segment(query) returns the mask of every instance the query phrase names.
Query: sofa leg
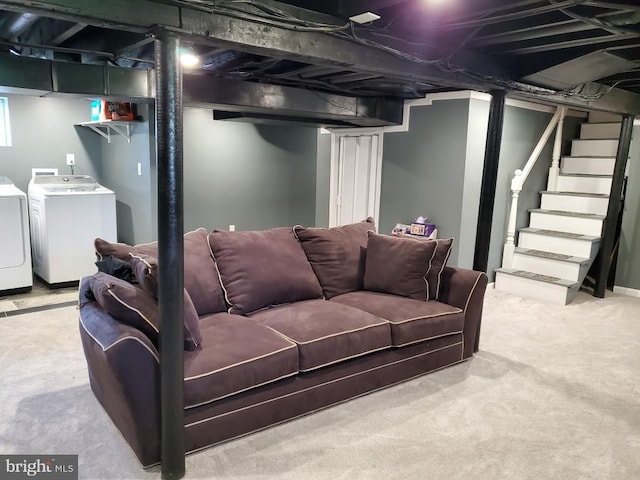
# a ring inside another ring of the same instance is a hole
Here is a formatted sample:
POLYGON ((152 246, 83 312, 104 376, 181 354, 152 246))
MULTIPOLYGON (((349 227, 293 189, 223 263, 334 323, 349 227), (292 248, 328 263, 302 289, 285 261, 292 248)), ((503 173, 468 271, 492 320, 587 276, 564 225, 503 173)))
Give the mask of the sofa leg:
POLYGON ((482 318, 480 317, 478 321, 478 327, 477 325, 476 335, 475 339, 473 352, 476 353, 479 351, 479 346, 481 330, 481 324, 482 318))

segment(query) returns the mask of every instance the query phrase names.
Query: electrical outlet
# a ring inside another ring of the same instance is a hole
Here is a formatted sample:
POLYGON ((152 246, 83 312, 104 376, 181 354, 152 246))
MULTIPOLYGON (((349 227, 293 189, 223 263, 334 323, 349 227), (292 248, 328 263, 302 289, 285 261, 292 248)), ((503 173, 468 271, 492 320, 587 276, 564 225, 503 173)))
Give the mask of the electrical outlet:
POLYGON ((137 172, 138 176, 141 176, 142 174, 142 167, 140 162, 138 162, 137 165, 137 172))
POLYGON ((229 226, 229 231, 235 231, 235 225, 231 224, 229 226))
POLYGON ((73 153, 69 153, 67 154, 66 155, 66 162, 67 166, 75 166, 75 156, 73 153))

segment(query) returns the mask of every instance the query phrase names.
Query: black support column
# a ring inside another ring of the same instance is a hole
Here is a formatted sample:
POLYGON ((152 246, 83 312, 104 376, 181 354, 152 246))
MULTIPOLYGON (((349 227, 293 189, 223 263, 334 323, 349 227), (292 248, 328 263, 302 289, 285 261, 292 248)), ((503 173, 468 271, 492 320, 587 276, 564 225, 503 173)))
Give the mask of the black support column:
MULTIPOLYGON (((497 179, 504 117, 504 110, 506 95, 504 90, 490 92, 492 97, 490 105, 481 190, 480 196, 473 269, 484 272, 487 272, 492 222, 497 179)), ((481 326, 479 323, 475 340, 474 352, 478 352, 481 326)))
POLYGON ((631 140, 634 120, 634 116, 624 115, 622 122, 621 129, 612 182, 608 207, 606 217, 604 223, 599 256, 600 262, 597 272, 597 276, 594 291, 594 296, 604 298, 610 266, 610 258, 613 251, 615 240, 615 234, 621 206, 622 202, 622 192, 627 161, 628 161, 631 140))
POLYGON ((183 262, 183 156, 182 75, 179 57, 180 40, 172 35, 161 32, 155 42, 157 164, 158 200, 158 241, 160 338, 159 343, 160 357, 161 409, 161 471, 163 479, 179 479, 185 475, 185 452, 183 394, 184 369, 183 364, 183 312, 184 308, 183 277, 184 267, 183 262))

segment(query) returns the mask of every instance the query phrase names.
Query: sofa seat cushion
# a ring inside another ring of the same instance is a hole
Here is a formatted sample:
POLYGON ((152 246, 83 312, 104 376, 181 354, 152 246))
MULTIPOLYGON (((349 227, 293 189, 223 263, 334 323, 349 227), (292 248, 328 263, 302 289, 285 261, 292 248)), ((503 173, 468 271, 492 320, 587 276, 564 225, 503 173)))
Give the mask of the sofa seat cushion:
POLYGON ((388 322, 362 310, 324 300, 310 300, 267 310, 254 314, 251 318, 261 324, 281 333, 297 344, 299 353, 299 371, 307 371, 391 347, 391 336, 388 322))
POLYGON ((350 306, 370 313, 386 320, 390 323, 393 347, 398 347, 452 334, 457 334, 462 332, 464 328, 464 313, 461 309, 436 301, 427 302, 393 295, 363 291, 349 293, 333 298, 331 302, 350 306))
POLYGON ((204 348, 191 352, 184 352, 184 388, 185 408, 191 408, 204 404, 262 385, 294 375, 298 372, 298 354, 296 345, 280 334, 248 318, 224 313, 220 313, 201 317, 200 325, 204 348))

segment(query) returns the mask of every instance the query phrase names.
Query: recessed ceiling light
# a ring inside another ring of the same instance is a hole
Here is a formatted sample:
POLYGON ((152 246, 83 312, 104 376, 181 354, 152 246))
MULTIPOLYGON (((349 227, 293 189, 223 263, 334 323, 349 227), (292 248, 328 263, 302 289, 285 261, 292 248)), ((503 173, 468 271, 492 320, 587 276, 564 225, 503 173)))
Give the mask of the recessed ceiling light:
POLYGON ((370 12, 366 12, 364 13, 349 17, 349 20, 353 21, 354 23, 363 24, 372 22, 381 18, 380 16, 374 13, 370 12))

